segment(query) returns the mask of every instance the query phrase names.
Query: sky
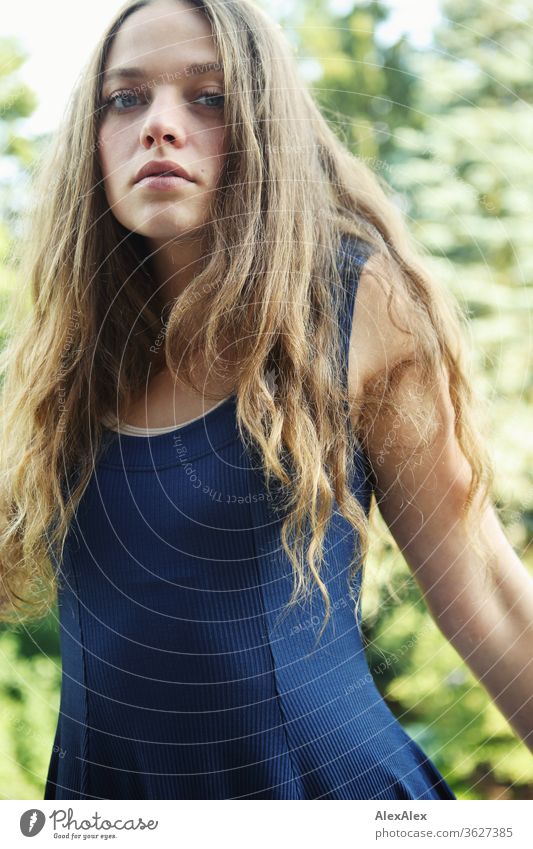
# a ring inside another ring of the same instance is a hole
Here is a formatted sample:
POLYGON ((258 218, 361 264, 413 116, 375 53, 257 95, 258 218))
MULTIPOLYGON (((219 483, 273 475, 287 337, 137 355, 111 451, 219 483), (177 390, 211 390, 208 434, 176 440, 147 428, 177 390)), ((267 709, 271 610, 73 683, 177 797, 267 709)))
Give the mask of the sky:
MULTIPOLYGON (((28 136, 51 131, 58 125, 75 82, 94 45, 116 12, 123 4, 122 0, 93 0, 89 3, 74 2, 70 0, 26 0, 22 2, 5 3, 2 12, 2 35, 15 37, 28 57, 16 76, 23 82, 27 83, 37 96, 39 105, 32 116, 19 124, 18 133, 28 136)), ((431 30, 438 17, 439 0, 386 0, 392 11, 391 19, 381 27, 380 35, 384 40, 393 39, 401 32, 407 33, 415 46, 424 46, 429 43, 431 30)), ((294 4, 293 0, 268 0, 264 7, 273 18, 287 13, 294 4)), ((336 11, 343 12, 357 4, 356 0, 323 0, 336 11)))

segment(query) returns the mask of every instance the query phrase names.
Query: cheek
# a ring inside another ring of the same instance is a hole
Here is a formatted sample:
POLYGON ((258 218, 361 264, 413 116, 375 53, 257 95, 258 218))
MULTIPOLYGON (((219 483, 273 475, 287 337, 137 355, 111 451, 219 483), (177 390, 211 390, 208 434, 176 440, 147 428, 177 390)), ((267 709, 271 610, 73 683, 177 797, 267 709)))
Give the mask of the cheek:
POLYGON ((220 173, 223 168, 226 156, 227 156, 227 141, 225 132, 223 131, 214 131, 209 143, 209 152, 213 161, 213 170, 220 173))
POLYGON ((98 160, 100 172, 102 176, 102 188, 108 204, 111 207, 114 203, 113 178, 112 180, 113 169, 112 164, 109 160, 109 154, 105 147, 98 150, 98 160))
MULTIPOLYGON (((225 126, 218 126, 218 121, 216 126, 206 127, 198 133, 196 135, 199 143, 207 155, 211 157, 219 156, 225 152, 227 132, 225 126)), ((193 132, 190 136, 194 143, 195 132, 193 132)))
POLYGON ((120 175, 120 152, 113 143, 112 136, 104 131, 101 131, 98 137, 98 158, 100 169, 102 175, 104 188, 107 196, 109 196, 118 180, 120 175))
POLYGON ((220 155, 224 156, 227 155, 230 140, 229 135, 227 128, 223 127, 219 130, 218 143, 218 148, 220 155))
POLYGON ((98 161, 101 173, 105 181, 110 171, 109 166, 109 148, 105 133, 100 131, 98 135, 97 143, 98 161))

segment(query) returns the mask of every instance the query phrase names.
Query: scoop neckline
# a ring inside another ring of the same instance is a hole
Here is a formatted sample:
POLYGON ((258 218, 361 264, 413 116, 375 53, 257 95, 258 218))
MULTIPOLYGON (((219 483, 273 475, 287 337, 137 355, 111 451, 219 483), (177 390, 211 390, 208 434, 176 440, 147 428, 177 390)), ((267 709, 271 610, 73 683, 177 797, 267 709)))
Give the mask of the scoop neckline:
POLYGON ((170 469, 180 466, 188 467, 192 461, 211 454, 239 439, 239 430, 236 419, 235 410, 237 395, 233 393, 216 406, 207 411, 204 415, 167 432, 154 435, 123 434, 103 425, 102 449, 98 459, 98 466, 110 469, 152 473, 156 470, 170 469))
POLYGON ((180 424, 166 428, 144 428, 130 425, 126 425, 128 430, 116 430, 108 425, 101 423, 105 430, 117 437, 135 439, 150 440, 171 435, 177 432, 181 432, 206 421, 219 410, 224 407, 236 398, 236 392, 223 399, 204 413, 194 418, 180 424), (128 428, 134 428, 137 432, 131 433, 128 428))

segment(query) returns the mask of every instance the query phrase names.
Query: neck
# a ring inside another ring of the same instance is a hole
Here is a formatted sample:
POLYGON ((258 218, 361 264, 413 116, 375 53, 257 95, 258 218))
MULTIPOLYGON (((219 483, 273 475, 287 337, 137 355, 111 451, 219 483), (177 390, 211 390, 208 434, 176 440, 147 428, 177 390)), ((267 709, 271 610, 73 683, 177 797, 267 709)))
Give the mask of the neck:
POLYGON ((205 256, 202 239, 198 236, 192 236, 171 241, 155 240, 149 240, 150 260, 153 274, 155 278, 161 303, 167 306, 180 296, 193 278, 201 271, 205 264, 205 256))

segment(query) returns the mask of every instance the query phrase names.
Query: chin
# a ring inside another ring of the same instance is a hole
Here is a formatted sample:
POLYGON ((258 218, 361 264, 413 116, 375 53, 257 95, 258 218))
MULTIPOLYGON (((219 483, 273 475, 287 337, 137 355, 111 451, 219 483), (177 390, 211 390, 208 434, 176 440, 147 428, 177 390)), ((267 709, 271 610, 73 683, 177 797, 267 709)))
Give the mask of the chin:
POLYGON ((152 216, 149 220, 145 219, 141 221, 129 219, 124 225, 130 230, 138 234, 143 236, 149 240, 153 240, 164 244, 167 240, 175 239, 181 235, 189 235, 205 226, 205 222, 184 216, 182 218, 174 216, 170 219, 167 215, 161 214, 152 216))

